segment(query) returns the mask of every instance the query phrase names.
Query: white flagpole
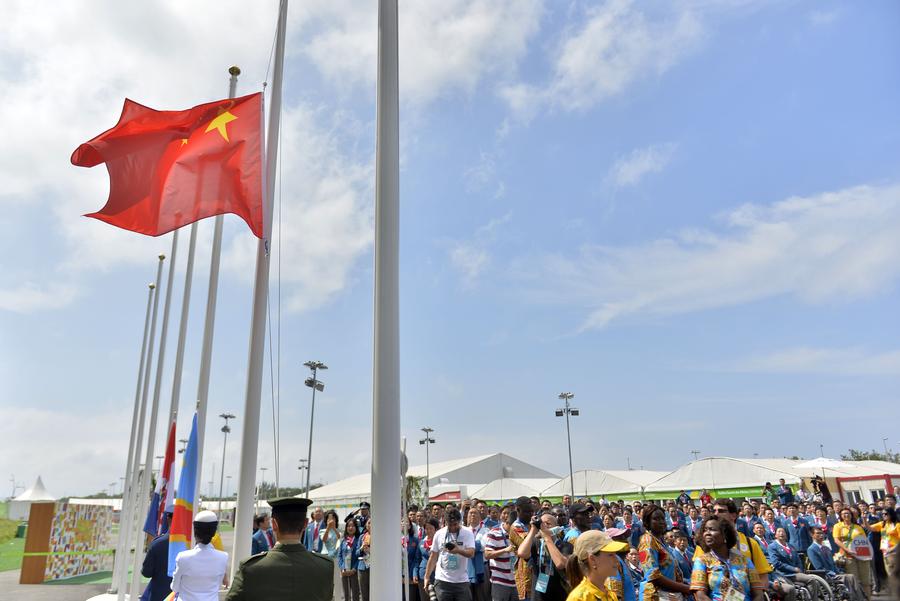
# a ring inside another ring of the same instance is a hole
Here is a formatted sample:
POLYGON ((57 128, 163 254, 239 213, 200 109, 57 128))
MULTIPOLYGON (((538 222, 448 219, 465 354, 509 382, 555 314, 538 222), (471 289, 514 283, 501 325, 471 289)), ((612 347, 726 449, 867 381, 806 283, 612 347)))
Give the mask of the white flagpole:
POLYGON ((280 124, 286 21, 288 0, 281 0, 277 28, 276 45, 266 150, 265 194, 263 240, 258 240, 248 364, 248 372, 244 407, 237 503, 234 527, 234 542, 231 570, 232 576, 242 560, 250 556, 251 549, 251 521, 254 502, 254 492, 259 432, 260 407, 265 340, 267 300, 269 281, 269 246, 271 238, 272 212, 280 124))
POLYGON ((130 489, 132 476, 131 467, 135 451, 134 446, 137 426, 141 387, 143 377, 144 363, 150 322, 152 303, 156 283, 150 283, 148 287, 148 294, 137 382, 136 386, 129 444, 129 448, 122 493, 122 506, 120 512, 120 529, 114 559, 113 578, 108 593, 117 593, 118 573, 128 564, 126 557, 128 545, 127 529, 125 528, 124 519, 127 514, 125 501, 126 491, 130 489))
MULTIPOLYGON (((223 215, 217 215, 214 220, 214 227, 206 312, 202 344, 197 399, 197 441, 198 445, 197 464, 193 509, 195 515, 199 511, 200 487, 202 480, 202 473, 209 386, 211 367, 212 349, 214 333, 221 250, 223 231, 223 215)), ((240 73, 240 68, 233 66, 229 68, 230 77, 229 84, 229 98, 234 98, 236 90, 237 78, 240 73)))
POLYGON ((172 291, 177 256, 178 230, 173 231, 170 262, 168 271, 163 315, 159 339, 159 348, 152 401, 150 410, 149 429, 144 463, 145 467, 142 481, 138 488, 140 496, 136 506, 137 510, 137 517, 135 527, 135 553, 133 559, 132 585, 130 591, 130 599, 137 599, 140 595, 141 574, 140 570, 143 559, 143 546, 144 537, 142 516, 143 512, 148 506, 147 502, 149 498, 152 480, 152 467, 154 456, 159 410, 159 405, 163 374, 172 291))
POLYGON ((186 342, 187 328, 192 287, 192 282, 198 222, 191 223, 182 305, 174 369, 173 384, 169 414, 169 423, 176 419, 179 406, 182 378, 185 342, 186 342))
POLYGON ((399 352, 399 87, 398 60, 398 0, 379 0, 378 72, 377 85, 375 241, 374 315, 373 431, 373 445, 371 479, 372 505, 371 597, 379 601, 401 598, 401 583, 397 576, 401 573, 401 558, 397 550, 397 539, 400 534, 401 486, 399 352))
MULTIPOLYGON (((160 253, 156 279, 149 338, 142 385, 138 427, 132 466, 132 485, 128 493, 128 503, 123 502, 123 512, 128 508, 127 516, 124 512, 121 517, 128 523, 119 525, 125 529, 126 543, 123 556, 123 567, 119 575, 119 580, 116 586, 118 601, 123 601, 127 579, 128 552, 131 545, 130 537, 133 527, 133 521, 139 520, 137 513, 137 507, 139 499, 140 452, 143 447, 143 436, 146 418, 146 410, 149 387, 150 374, 153 358, 160 289, 163 265, 166 256, 160 253)), ((134 553, 139 553, 140 545, 135 540, 134 553)), ((144 469, 150 469, 151 465, 145 465, 144 469)))

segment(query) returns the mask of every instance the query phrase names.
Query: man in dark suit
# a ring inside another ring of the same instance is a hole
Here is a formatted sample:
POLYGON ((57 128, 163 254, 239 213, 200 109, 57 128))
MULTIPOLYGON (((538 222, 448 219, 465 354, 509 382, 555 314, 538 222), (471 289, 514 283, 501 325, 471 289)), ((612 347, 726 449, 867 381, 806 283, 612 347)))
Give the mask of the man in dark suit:
MULTIPOLYGON (((140 598, 141 601, 163 601, 171 592, 170 588, 172 579, 168 574, 168 557, 169 535, 166 533, 152 541, 145 556, 140 574, 151 579, 140 598)), ((164 520, 167 524, 173 514, 166 512, 164 520)))
POLYGON ((268 550, 275 544, 274 535, 271 528, 271 520, 268 514, 260 514, 254 518, 256 528, 252 537, 252 542, 251 555, 255 555, 268 550))
POLYGON ((814 526, 811 530, 813 541, 807 550, 807 555, 814 569, 818 571, 823 571, 843 584, 850 591, 852 601, 862 601, 865 597, 855 575, 842 573, 833 560, 832 552, 824 543, 826 539, 824 533, 821 528, 814 526))

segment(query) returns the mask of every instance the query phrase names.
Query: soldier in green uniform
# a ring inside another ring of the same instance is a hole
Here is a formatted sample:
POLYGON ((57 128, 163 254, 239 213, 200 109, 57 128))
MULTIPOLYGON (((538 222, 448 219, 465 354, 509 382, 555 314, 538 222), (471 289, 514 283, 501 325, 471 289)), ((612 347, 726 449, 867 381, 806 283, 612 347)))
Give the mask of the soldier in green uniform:
POLYGON ((307 518, 306 513, 311 501, 303 498, 287 497, 267 501, 272 509, 272 526, 277 543, 268 551, 254 555, 242 562, 227 596, 227 601, 284 601, 291 600, 318 601, 333 601, 334 572, 333 561, 326 556, 309 552, 301 542, 301 537, 306 525, 307 518))

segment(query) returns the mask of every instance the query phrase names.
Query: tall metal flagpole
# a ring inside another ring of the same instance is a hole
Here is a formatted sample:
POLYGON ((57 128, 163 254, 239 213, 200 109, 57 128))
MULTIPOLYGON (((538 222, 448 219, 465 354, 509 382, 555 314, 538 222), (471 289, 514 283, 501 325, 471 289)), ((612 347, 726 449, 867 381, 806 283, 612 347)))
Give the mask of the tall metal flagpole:
POLYGON ((401 554, 397 552, 397 538, 400 534, 401 480, 399 370, 399 87, 398 60, 398 0, 379 0, 378 72, 377 85, 375 236, 373 424, 373 446, 371 479, 372 505, 371 598, 381 601, 401 598, 401 583, 397 576, 401 570, 401 554))
MULTIPOLYGON (((131 466, 135 452, 134 444, 137 426, 141 387, 143 377, 144 363, 151 315, 152 301, 154 295, 155 283, 150 283, 148 287, 148 294, 139 365, 139 369, 136 386, 127 461, 126 465, 122 496, 122 507, 120 513, 123 519, 127 514, 127 509, 125 505, 125 490, 130 489, 132 476, 131 466)), ((114 559, 113 578, 108 592, 113 593, 117 592, 118 574, 128 562, 126 557, 128 545, 127 531, 123 520, 119 521, 123 521, 119 534, 114 559)))
MULTIPOLYGON (((140 452, 143 447, 143 436, 146 418, 147 399, 149 390, 150 370, 153 360, 157 315, 162 272, 165 255, 159 254, 157 271, 149 337, 143 377, 137 434, 134 450, 132 469, 132 486, 128 492, 128 503, 123 499, 123 512, 122 516, 126 522, 119 526, 125 530, 126 544, 123 554, 123 565, 119 575, 119 580, 116 586, 118 601, 124 601, 125 588, 127 577, 128 554, 131 543, 130 538, 133 522, 138 519, 136 514, 139 499, 138 492, 140 488, 138 484, 140 473, 140 452), (128 512, 124 513, 127 506, 128 512)), ((135 554, 139 553, 138 541, 135 541, 135 554)), ((145 470, 151 469, 149 465, 145 465, 145 470)))
POLYGON ((193 271, 197 234, 198 223, 194 221, 191 225, 183 294, 181 313, 174 369, 172 393, 170 402, 169 423, 176 419, 179 407, 185 346, 191 294, 193 271))
MULTIPOLYGON (((197 464, 197 473, 195 483, 194 500, 194 513, 199 512, 200 486, 202 480, 203 460, 205 441, 205 431, 208 403, 208 399, 215 320, 224 215, 215 216, 206 312, 202 344, 197 397, 197 441, 198 445, 197 464)), ((232 65, 229 69, 229 98, 234 98, 236 90, 237 78, 241 71, 238 67, 232 65)))
POLYGON ((276 170, 281 111, 282 84, 288 0, 281 0, 277 28, 276 45, 266 150, 265 194, 263 239, 258 240, 248 364, 248 371, 244 408, 237 501, 231 571, 233 575, 242 560, 251 554, 251 522, 254 500, 255 474, 256 470, 266 323, 267 297, 269 281, 269 252, 270 247, 275 174, 276 170))
POLYGON ((165 354, 175 266, 177 257, 178 233, 177 229, 173 232, 170 262, 168 272, 162 322, 159 338, 159 348, 152 401, 150 410, 149 429, 144 463, 145 468, 142 480, 138 489, 140 494, 139 501, 136 505, 137 510, 137 518, 135 526, 135 553, 133 559, 132 586, 130 590, 130 599, 137 599, 140 593, 140 569, 143 558, 140 552, 144 546, 139 544, 143 539, 143 524, 140 517, 150 495, 152 471, 151 467, 154 456, 159 410, 159 405, 163 371, 165 362, 165 354))

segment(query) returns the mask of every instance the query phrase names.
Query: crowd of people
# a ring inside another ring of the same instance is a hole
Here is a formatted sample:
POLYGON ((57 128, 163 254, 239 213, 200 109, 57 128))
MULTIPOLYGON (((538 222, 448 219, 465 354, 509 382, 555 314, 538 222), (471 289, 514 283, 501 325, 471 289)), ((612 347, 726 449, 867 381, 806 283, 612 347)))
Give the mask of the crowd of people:
MULTIPOLYGON (((404 556, 405 601, 761 601, 765 599, 870 601, 874 592, 887 591, 892 599, 900 599, 900 525, 897 520, 896 494, 888 494, 874 503, 847 504, 822 495, 819 486, 814 494, 795 492, 782 481, 777 487, 767 484, 758 500, 714 499, 704 490, 696 500, 684 491, 674 500, 625 502, 563 496, 560 503, 525 496, 501 505, 475 499, 454 503, 410 506, 403 522, 401 545, 404 556)), ((255 562, 275 552, 270 569, 287 569, 286 557, 305 562, 319 574, 320 598, 348 601, 370 601, 369 576, 371 567, 370 506, 365 502, 342 521, 335 511, 315 508, 307 514, 308 499, 282 499, 281 516, 256 516, 252 558, 242 565, 228 599, 256 598, 242 595, 255 562)), ((212 552, 210 538, 214 531, 199 524, 200 551, 217 569, 202 582, 222 583, 221 557, 212 552)), ((171 591, 185 590, 197 577, 189 555, 180 556, 171 591)))
MULTIPOLYGON (((600 599, 635 601, 715 600, 730 601, 770 599, 842 599, 865 601, 882 589, 900 600, 900 526, 897 522, 895 494, 890 494, 876 503, 851 505, 814 493, 796 493, 783 482, 765 486, 758 500, 713 499, 705 490, 695 499, 683 491, 675 500, 626 502, 564 496, 559 504, 531 496, 501 505, 475 500, 408 508, 402 545, 406 554, 406 598, 410 601, 547 601, 583 598, 588 592, 600 599)), ((339 526, 336 513, 314 509, 303 540, 310 551, 331 556, 336 564, 335 600, 342 590, 344 601, 368 601, 368 504, 339 526)))

